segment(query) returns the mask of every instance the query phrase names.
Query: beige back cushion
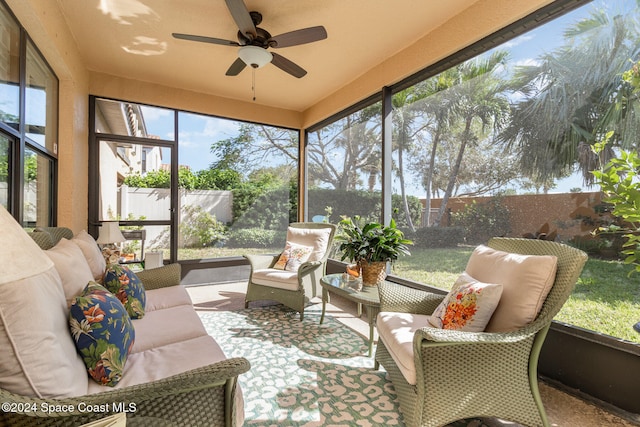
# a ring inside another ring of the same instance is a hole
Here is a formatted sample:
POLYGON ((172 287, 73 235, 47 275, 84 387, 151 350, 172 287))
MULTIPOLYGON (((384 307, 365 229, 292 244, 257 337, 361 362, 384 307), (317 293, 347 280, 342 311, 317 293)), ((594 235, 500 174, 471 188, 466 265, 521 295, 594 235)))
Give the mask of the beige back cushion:
POLYGON ((106 262, 103 255, 96 242, 95 239, 84 230, 81 230, 71 241, 76 244, 77 244, 83 253, 88 263, 94 278, 97 282, 102 283, 103 276, 106 268, 106 262))
POLYGON ((81 293, 89 282, 94 280, 92 272, 80 248, 69 240, 63 238, 51 249, 44 251, 47 256, 52 260, 61 279, 67 305, 70 306, 74 298, 81 293))
POLYGON ((0 284, 0 388, 22 395, 41 397, 68 397, 86 394, 88 386, 88 378, 85 365, 77 353, 70 334, 68 324, 68 312, 60 277, 53 266, 39 274, 20 280, 0 284))
POLYGON ((329 237, 331 233, 331 229, 327 228, 315 229, 308 229, 289 227, 287 233, 287 241, 290 242, 305 246, 309 246, 313 247, 313 250, 307 261, 320 261, 325 255, 329 241, 329 237))
POLYGON ((540 256, 515 254, 500 251, 481 245, 475 249, 469 260, 465 271, 478 281, 489 283, 498 283, 503 285, 503 291, 500 301, 485 330, 489 332, 505 332, 517 330, 535 319, 554 282, 557 266, 557 258, 553 256, 540 256))

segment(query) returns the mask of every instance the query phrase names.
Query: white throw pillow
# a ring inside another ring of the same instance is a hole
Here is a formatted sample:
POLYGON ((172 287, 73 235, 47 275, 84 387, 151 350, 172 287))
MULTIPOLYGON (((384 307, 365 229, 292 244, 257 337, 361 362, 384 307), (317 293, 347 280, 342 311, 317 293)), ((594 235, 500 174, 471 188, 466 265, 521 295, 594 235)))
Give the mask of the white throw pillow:
POLYGON ((522 328, 536 318, 555 280, 557 265, 557 257, 548 255, 524 255, 500 251, 481 245, 476 248, 472 254, 465 270, 468 274, 480 281, 490 283, 499 283, 503 285, 503 292, 498 306, 485 330, 489 332, 508 332, 522 328))
POLYGON ((93 274, 80 248, 69 240, 62 238, 56 246, 44 252, 53 262, 58 273, 62 281, 62 285, 67 303, 69 308, 75 297, 81 293, 89 282, 94 280, 93 274))
POLYGON ((84 230, 81 230, 71 241, 76 244, 77 244, 83 253, 92 273, 93 277, 97 282, 102 283, 103 276, 106 268, 106 263, 104 257, 95 240, 95 239, 84 230))
POLYGON ((300 265, 308 260, 314 249, 312 246, 297 245, 296 243, 286 242, 285 248, 273 268, 281 270, 294 271, 298 271, 300 265))
POLYGON ((433 326, 439 328, 475 332, 483 332, 498 304, 503 290, 503 285, 479 282, 466 273, 462 273, 456 281, 451 290, 429 318, 429 323, 433 326))

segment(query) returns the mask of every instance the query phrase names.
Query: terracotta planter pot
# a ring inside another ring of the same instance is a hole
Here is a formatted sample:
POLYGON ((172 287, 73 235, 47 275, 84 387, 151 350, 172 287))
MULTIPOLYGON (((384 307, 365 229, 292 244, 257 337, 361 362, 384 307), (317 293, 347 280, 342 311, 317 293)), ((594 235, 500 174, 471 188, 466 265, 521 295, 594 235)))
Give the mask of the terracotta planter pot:
POLYGON ((363 286, 375 286, 380 283, 384 281, 386 277, 386 262, 375 262, 369 263, 365 261, 361 261, 359 264, 361 269, 362 274, 363 286))

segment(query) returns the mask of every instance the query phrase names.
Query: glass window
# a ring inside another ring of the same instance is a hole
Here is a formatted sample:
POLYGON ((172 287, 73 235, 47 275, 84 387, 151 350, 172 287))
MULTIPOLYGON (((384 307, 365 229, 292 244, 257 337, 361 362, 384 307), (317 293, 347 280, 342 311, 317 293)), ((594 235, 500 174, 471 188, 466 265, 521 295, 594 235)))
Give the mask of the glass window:
POLYGON ((292 130, 257 124, 236 121, 188 113, 179 113, 179 185, 180 189, 179 212, 179 259, 197 259, 239 255, 251 248, 252 252, 259 251, 276 252, 283 247, 288 224, 297 220, 297 184, 298 132, 292 130))
POLYGON ((167 109, 105 99, 96 99, 96 106, 95 131, 98 133, 104 133, 125 136, 150 138, 171 141, 175 141, 174 122, 174 111, 167 109))
POLYGON ((0 203, 4 206, 21 222, 27 226, 52 226, 54 191, 53 187, 55 167, 55 155, 57 151, 57 136, 58 82, 55 76, 33 44, 27 39, 26 58, 21 58, 24 47, 21 43, 23 30, 5 7, 4 3, 0 3, 0 121, 15 131, 12 137, 0 135, 0 203), (14 168, 16 158, 21 158, 25 161, 21 168, 14 168), (24 59, 26 63, 25 77, 22 81, 21 65, 24 59), (22 199, 21 207, 11 204, 13 198, 22 199), (25 107, 25 116, 21 117, 20 105, 25 107), (36 148, 34 141, 44 149, 36 148), (24 100, 19 98, 24 92, 24 100), (26 147, 21 154, 21 147, 26 147))
POLYGON ((100 172, 99 176, 100 188, 100 221, 112 220, 131 221, 156 220, 170 220, 171 199, 170 188, 171 182, 170 159, 170 148, 108 140, 101 140, 99 144, 100 150, 100 172))
POLYGON ((164 259, 170 259, 172 210, 176 209, 172 202, 172 190, 171 155, 175 138, 174 125, 176 113, 172 110, 146 106, 134 103, 95 98, 95 130, 97 134, 111 134, 109 138, 99 137, 95 144, 98 148, 99 167, 97 171, 98 214, 97 221, 118 220, 127 241, 122 244, 123 261, 138 263, 149 252, 162 252, 164 259))
POLYGON ((0 204, 9 210, 9 205, 10 185, 11 185, 9 173, 10 149, 10 140, 4 136, 0 134, 0 204))
POLYGON ((121 244, 121 254, 122 262, 137 264, 146 259, 146 256, 153 252, 160 252, 163 261, 170 258, 169 248, 170 236, 169 232, 170 226, 161 226, 139 225, 137 226, 121 226, 120 229, 126 241, 121 244))
POLYGON ((100 133, 110 133, 110 138, 100 138, 97 143, 100 166, 97 178, 99 183, 99 221, 118 219, 122 229, 145 229, 145 237, 138 239, 141 252, 143 240, 145 249, 162 251, 167 260, 172 243, 171 212, 177 212, 178 260, 185 260, 237 256, 248 251, 277 252, 283 247, 288 224, 297 220, 297 187, 298 131, 144 106, 124 102, 96 99, 96 130, 100 133), (178 165, 173 165, 171 156, 174 114, 178 114, 178 165), (172 186, 177 186, 179 199, 172 202, 172 186), (178 179, 172 179, 171 172, 175 166, 178 170, 178 179), (135 116, 136 126, 131 126, 130 118, 135 116), (129 133, 147 139, 144 143, 129 133), (157 135, 144 134, 153 128, 157 135), (136 111, 134 116, 123 114, 127 111, 136 111), (149 143, 148 139, 158 139, 158 143, 149 143), (167 223, 159 226, 158 221, 167 223))
POLYGON ((463 269, 472 248, 494 236, 524 237, 560 241, 588 251, 590 258, 574 293, 558 316, 558 320, 637 342, 639 338, 631 327, 636 321, 640 300, 627 276, 631 268, 620 261, 620 239, 612 235, 594 236, 592 232, 599 226, 613 221, 597 187, 593 186, 592 172, 619 149, 638 150, 638 99, 621 80, 621 75, 637 61, 637 47, 640 40, 640 12, 635 1, 622 0, 613 2, 595 1, 393 95, 393 197, 403 200, 397 216, 405 218, 403 226, 414 243, 411 257, 402 258, 395 264, 394 275, 448 289, 463 269), (609 131, 613 131, 610 151, 598 158, 591 149, 609 131))
POLYGON ((58 91, 58 81, 32 43, 28 41, 27 46, 26 75, 26 86, 25 101, 26 105, 25 116, 25 124, 26 136, 52 152, 57 153, 58 91))
POLYGON ((51 183, 52 171, 52 161, 46 157, 41 155, 29 149, 26 149, 24 159, 25 163, 24 178, 24 199, 23 226, 27 227, 42 226, 50 226, 51 211, 52 189, 51 183))
POLYGON ((351 216, 357 215, 376 221, 380 221, 381 213, 381 155, 382 151, 381 120, 381 103, 378 102, 314 131, 308 133, 307 157, 308 183, 308 220, 337 223, 342 215, 351 216))
POLYGON ((3 4, 0 4, 0 120, 17 130, 19 123, 19 94, 20 72, 20 29, 18 25, 4 8, 3 4))

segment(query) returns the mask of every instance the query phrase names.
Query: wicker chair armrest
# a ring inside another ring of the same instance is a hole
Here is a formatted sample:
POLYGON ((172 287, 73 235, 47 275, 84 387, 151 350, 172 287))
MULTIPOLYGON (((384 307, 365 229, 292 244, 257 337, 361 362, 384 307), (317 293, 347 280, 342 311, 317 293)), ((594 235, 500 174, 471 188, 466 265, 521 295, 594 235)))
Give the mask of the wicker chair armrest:
POLYGON ((500 333, 459 331, 453 330, 428 327, 424 327, 416 330, 414 338, 414 346, 418 341, 420 344, 429 345, 435 343, 440 344, 444 344, 448 343, 454 345, 474 344, 483 343, 513 343, 522 341, 532 336, 536 332, 530 328, 520 329, 516 331, 500 333))
POLYGON ((174 263, 157 268, 141 271, 136 274, 143 284, 145 289, 149 290, 173 286, 179 285, 181 280, 181 265, 177 263, 174 263))
POLYGON ((301 264, 298 270, 298 276, 301 277, 305 276, 309 274, 313 271, 321 267, 323 263, 320 261, 309 261, 301 264))
POLYGON ((280 254, 276 255, 259 255, 247 254, 243 255, 248 261, 250 263, 252 270, 260 269, 269 268, 279 259, 280 254))
POLYGON ((393 312, 403 312, 417 314, 431 314, 440 303, 444 299, 445 295, 437 294, 388 282, 384 282, 378 285, 380 297, 381 307, 380 311, 393 312))
MULTIPOLYGON (((86 418, 101 417, 107 412, 111 412, 111 408, 114 403, 122 403, 126 409, 131 403, 139 409, 145 406, 145 412, 153 412, 154 401, 158 401, 158 412, 166 411, 167 400, 182 393, 190 393, 217 387, 227 387, 234 384, 240 374, 247 372, 250 368, 249 360, 243 358, 232 358, 153 382, 117 389, 108 390, 104 392, 70 398, 48 398, 44 399, 22 396, 0 389, 0 402, 18 403, 13 411, 3 414, 13 419, 29 417, 46 418, 56 418, 55 425, 78 425, 72 419, 80 417, 86 418), (43 408, 65 408, 65 410, 46 412, 43 408), (85 408, 95 408, 101 412, 94 412, 85 408), (65 417, 70 421, 62 421, 65 417)), ((43 420, 36 423, 40 425, 50 425, 43 420)), ((197 408, 184 408, 181 410, 197 410, 197 408)), ((18 425, 29 425, 23 423, 18 425)))

